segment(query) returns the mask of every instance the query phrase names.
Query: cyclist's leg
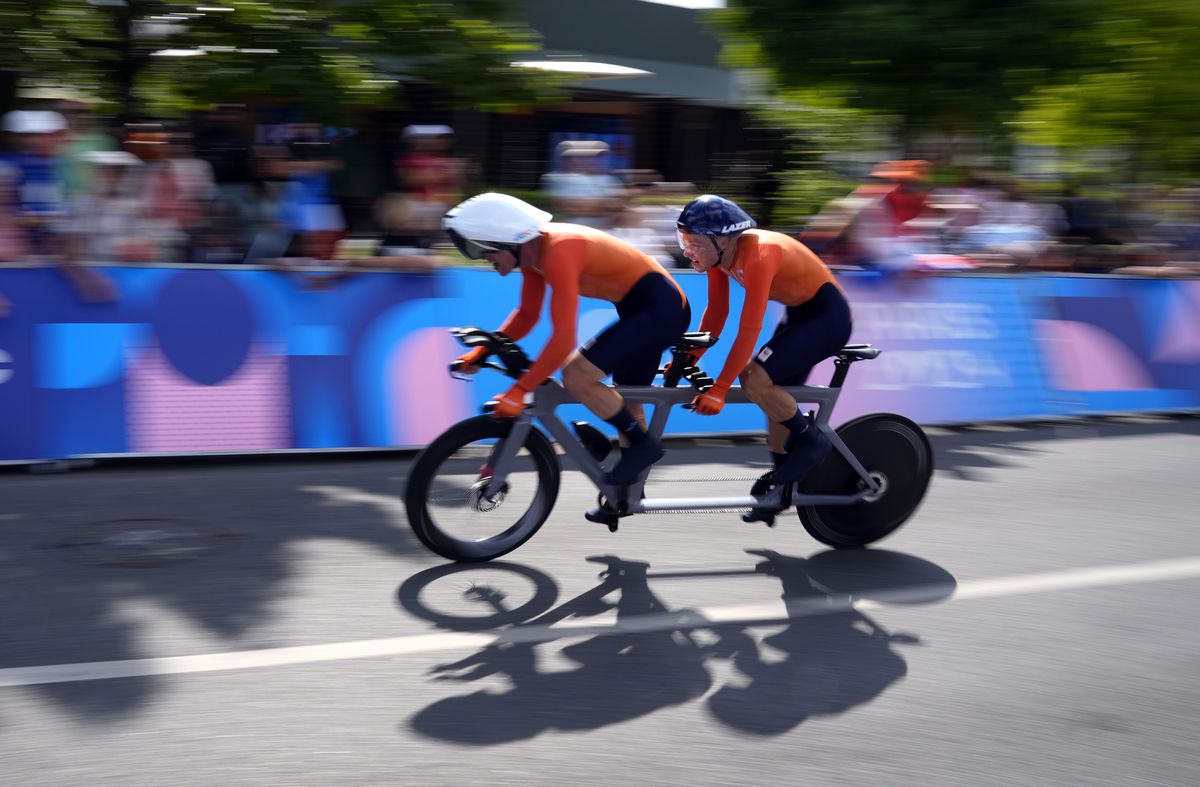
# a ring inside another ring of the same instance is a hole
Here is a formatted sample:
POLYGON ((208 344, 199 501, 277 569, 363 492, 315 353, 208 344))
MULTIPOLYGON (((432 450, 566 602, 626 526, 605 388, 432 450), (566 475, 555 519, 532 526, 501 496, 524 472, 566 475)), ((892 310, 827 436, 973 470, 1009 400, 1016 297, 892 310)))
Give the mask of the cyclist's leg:
POLYGON ((774 454, 785 454, 785 443, 790 432, 782 424, 793 416, 797 408, 796 401, 782 389, 781 385, 790 385, 791 383, 776 384, 761 364, 755 360, 751 360, 741 374, 739 380, 748 398, 762 409, 767 418, 767 441, 769 450, 774 454))
MULTIPOLYGON (((614 384, 644 386, 652 384, 663 353, 688 327, 690 311, 674 284, 663 276, 652 274, 643 278, 617 306, 620 319, 583 347, 572 361, 572 382, 579 390, 567 388, 594 412, 614 426, 625 439, 621 459, 611 473, 612 482, 619 484, 633 483, 639 473, 662 456, 662 450, 657 441, 646 435, 641 405, 628 406, 615 390, 602 386, 606 393, 602 394, 595 389, 604 375, 611 374, 614 384)), ((564 369, 564 386, 569 374, 564 369)))
POLYGON ((563 367, 563 385, 577 400, 600 418, 606 420, 614 416, 624 405, 624 400, 617 391, 602 382, 609 373, 592 362, 584 355, 582 350, 576 350, 563 367))
POLYGON ((851 328, 849 307, 839 289, 826 283, 809 302, 788 309, 785 321, 743 372, 742 381, 748 397, 762 408, 768 419, 768 444, 782 480, 799 480, 828 450, 828 439, 815 430, 808 431, 809 421, 800 411, 796 403, 780 386, 804 385, 812 368, 819 362, 835 354, 849 339, 851 328))
MULTIPOLYGON (((609 373, 595 365, 584 356, 581 350, 576 350, 563 367, 563 383, 565 388, 582 404, 603 420, 610 421, 623 408, 629 412, 635 422, 644 432, 645 428, 644 410, 641 403, 629 403, 613 388, 602 382, 609 373)), ((624 433, 619 433, 618 438, 621 446, 627 446, 629 441, 624 433)))

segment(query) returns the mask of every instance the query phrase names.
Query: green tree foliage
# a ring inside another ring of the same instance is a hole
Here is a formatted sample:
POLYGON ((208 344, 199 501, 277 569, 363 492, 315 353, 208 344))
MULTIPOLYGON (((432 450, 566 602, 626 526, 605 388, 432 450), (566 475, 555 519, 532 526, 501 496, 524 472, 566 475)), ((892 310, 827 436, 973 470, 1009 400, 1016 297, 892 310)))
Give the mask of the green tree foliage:
POLYGON ((0 0, 0 32, 18 45, 6 48, 0 67, 32 84, 69 82, 117 102, 127 115, 178 111, 213 102, 269 98, 290 106, 304 107, 320 117, 334 117, 343 106, 384 102, 398 79, 417 80, 441 87, 456 105, 502 110, 535 102, 554 88, 551 79, 509 65, 538 49, 533 31, 509 19, 506 0, 218 0, 184 3, 161 0, 42 0, 37 4, 0 0))
POLYGON ((816 85, 841 93, 849 107, 894 115, 903 121, 902 132, 907 141, 920 132, 964 133, 992 129, 1017 110, 1017 100, 1049 75, 1078 63, 1081 39, 1093 24, 1095 0, 739 0, 730 0, 729 7, 713 16, 728 38, 724 56, 731 65, 761 67, 772 71, 783 85, 804 88, 816 85))
POLYGON ((1200 5, 1187 0, 1112 0, 1105 9, 1106 24, 1100 27, 1092 44, 1092 62, 1032 91, 1023 101, 1025 109, 1015 124, 1021 142, 1053 146, 1064 152, 1067 166, 1078 174, 1117 175, 1133 180, 1182 181, 1200 176, 1200 44, 1200 5), (1114 173, 1110 170, 1114 152, 1123 153, 1124 171, 1114 173), (1108 152, 1108 156, 1098 157, 1096 152, 1108 152))
POLYGON ((1200 34, 1200 5, 1191 0, 772 0, 729 0, 730 7, 711 16, 726 38, 725 59, 732 66, 766 69, 786 88, 838 96, 844 107, 895 118, 898 136, 906 146, 925 134, 1052 146, 1065 152, 1070 170, 1102 172, 1106 177, 1184 179, 1200 176, 1200 34), (1114 173, 1113 160, 1126 162, 1114 173))

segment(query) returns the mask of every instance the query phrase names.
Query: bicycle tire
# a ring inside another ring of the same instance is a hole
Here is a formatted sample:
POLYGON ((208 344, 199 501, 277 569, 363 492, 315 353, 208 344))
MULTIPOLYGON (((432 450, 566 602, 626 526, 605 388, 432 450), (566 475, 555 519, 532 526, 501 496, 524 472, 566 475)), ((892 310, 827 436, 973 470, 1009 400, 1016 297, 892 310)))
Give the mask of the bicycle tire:
MULTIPOLYGON (((430 511, 430 491, 443 465, 460 451, 471 444, 506 437, 512 427, 513 421, 484 415, 465 420, 451 427, 420 452, 413 462, 405 492, 405 505, 410 526, 421 543, 440 556, 460 562, 480 562, 494 559, 519 547, 535 534, 549 516, 557 497, 561 473, 555 453, 547 438, 536 428, 531 428, 523 445, 532 461, 537 482, 529 506, 513 523, 494 535, 477 539, 462 538, 447 530, 430 511)), ((478 518, 488 517, 494 511, 505 511, 503 503, 488 511, 473 509, 478 518)), ((460 502, 469 504, 469 493, 460 502)))
MULTIPOLYGON (((927 437, 917 424, 901 415, 878 413, 853 419, 837 429, 837 433, 866 470, 884 483, 884 490, 874 498, 847 505, 798 505, 797 512, 806 531, 818 541, 836 548, 855 548, 877 541, 894 532, 915 512, 925 495, 933 472, 933 453, 927 437)), ((799 492, 811 494, 853 494, 866 486, 859 475, 835 448, 801 483, 799 492)))

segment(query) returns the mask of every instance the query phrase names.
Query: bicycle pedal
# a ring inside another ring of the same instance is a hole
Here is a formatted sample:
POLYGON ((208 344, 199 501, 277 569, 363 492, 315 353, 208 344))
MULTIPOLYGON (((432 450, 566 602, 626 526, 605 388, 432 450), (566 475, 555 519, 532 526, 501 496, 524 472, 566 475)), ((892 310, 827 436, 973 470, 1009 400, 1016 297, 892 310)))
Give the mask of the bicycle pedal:
POLYGON ((749 523, 760 522, 764 523, 769 527, 775 527, 775 518, 779 511, 764 509, 754 509, 742 515, 742 521, 749 523))
POLYGON ((596 507, 585 513, 585 519, 592 522, 606 525, 610 532, 617 532, 619 518, 617 514, 608 511, 600 507, 596 507))

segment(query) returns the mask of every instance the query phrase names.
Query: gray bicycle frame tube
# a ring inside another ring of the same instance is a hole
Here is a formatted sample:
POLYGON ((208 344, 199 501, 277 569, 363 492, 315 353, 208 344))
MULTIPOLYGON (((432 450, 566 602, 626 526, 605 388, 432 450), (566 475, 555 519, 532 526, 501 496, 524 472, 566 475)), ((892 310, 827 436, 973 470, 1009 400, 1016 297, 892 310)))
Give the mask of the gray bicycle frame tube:
MULTIPOLYGON (((534 419, 539 421, 606 499, 615 503, 619 502, 620 489, 606 482, 604 468, 579 441, 554 412, 558 406, 579 403, 553 377, 533 391, 533 401, 516 419, 512 431, 497 446, 492 455, 492 475, 484 493, 490 499, 501 489, 513 458, 523 444, 534 419)), ((847 461, 867 487, 852 495, 811 495, 795 493, 792 498, 793 504, 818 505, 853 504, 878 491, 878 485, 829 424, 829 417, 842 389, 826 386, 795 386, 782 389, 799 402, 818 404, 814 425, 828 436, 833 446, 847 461)), ((780 508, 786 485, 775 487, 768 495, 756 496, 644 499, 644 491, 648 469, 629 487, 623 513, 649 513, 671 511, 709 511, 780 508)), ((662 437, 672 406, 689 403, 697 393, 690 387, 667 388, 658 386, 618 386, 614 388, 629 403, 651 404, 655 408, 646 431, 656 440, 662 437)), ((743 389, 735 386, 726 395, 726 404, 751 403, 743 389)))

